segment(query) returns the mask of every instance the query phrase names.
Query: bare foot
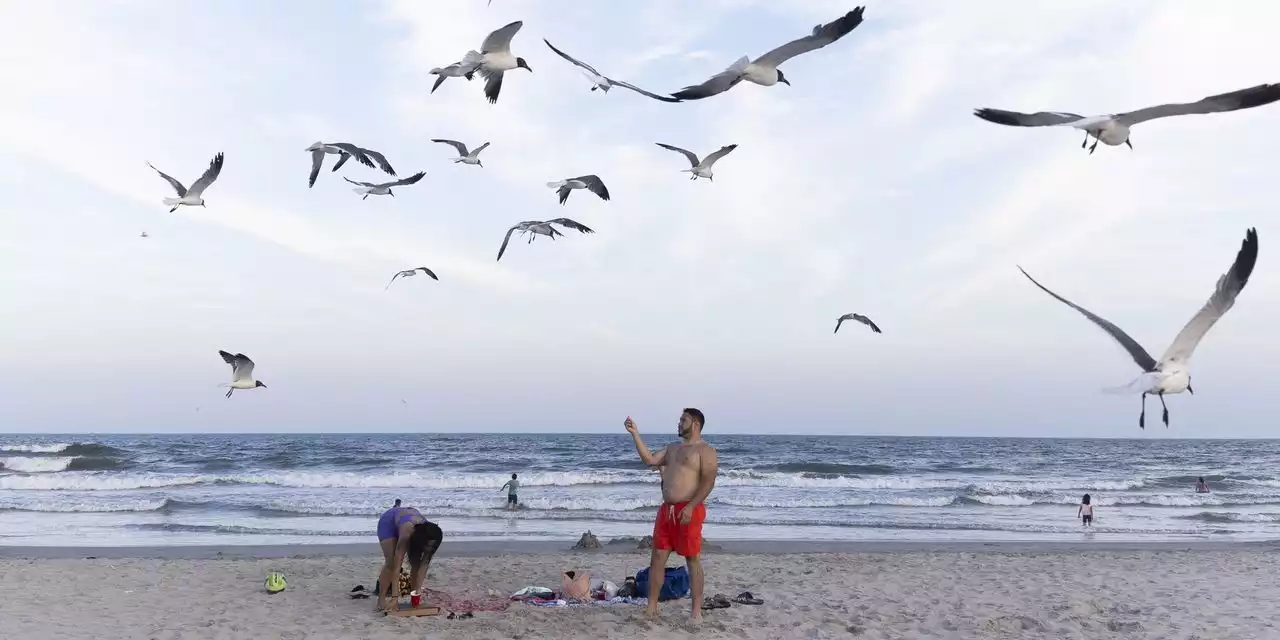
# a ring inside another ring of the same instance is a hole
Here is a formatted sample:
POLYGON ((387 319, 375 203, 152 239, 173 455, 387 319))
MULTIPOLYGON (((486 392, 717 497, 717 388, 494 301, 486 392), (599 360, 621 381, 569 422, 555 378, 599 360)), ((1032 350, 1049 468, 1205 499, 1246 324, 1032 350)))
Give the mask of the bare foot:
POLYGON ((649 620, 655 620, 659 617, 659 613, 657 607, 646 607, 644 617, 649 620))
POLYGON ((691 615, 691 621, 695 623, 701 622, 702 618, 701 610, 696 608, 695 608, 691 615))

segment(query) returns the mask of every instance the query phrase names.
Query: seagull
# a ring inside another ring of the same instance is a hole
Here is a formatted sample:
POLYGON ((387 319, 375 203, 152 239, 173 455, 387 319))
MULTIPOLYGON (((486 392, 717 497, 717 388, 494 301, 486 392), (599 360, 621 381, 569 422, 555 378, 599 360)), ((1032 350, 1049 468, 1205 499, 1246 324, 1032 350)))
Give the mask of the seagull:
POLYGON ((848 313, 839 317, 834 333, 837 333, 842 323, 847 320, 852 320, 866 324, 875 333, 882 333, 879 327, 871 320, 866 316, 854 313, 848 313))
POLYGON ((143 231, 140 233, 140 237, 143 238, 149 238, 149 234, 145 231, 143 231))
POLYGON ((336 154, 340 157, 331 169, 336 172, 349 158, 354 157, 363 165, 373 168, 380 168, 390 175, 395 175, 395 171, 381 153, 367 149, 348 143, 326 143, 318 141, 305 150, 312 153, 312 166, 309 178, 309 187, 313 186, 317 178, 326 154, 336 154))
POLYGON ((1166 104, 1123 113, 1087 117, 1067 112, 1039 112, 1031 114, 987 108, 975 109, 974 115, 990 122, 1012 126, 1031 127, 1068 125, 1086 133, 1081 149, 1085 148, 1091 135, 1095 140, 1089 151, 1089 155, 1095 151, 1100 141, 1110 146, 1126 145, 1133 149, 1130 139, 1131 127, 1146 121, 1171 116, 1225 112, 1262 106, 1280 100, 1280 84, 1263 84, 1248 88, 1203 98, 1196 102, 1166 104))
POLYGON ((489 103, 496 103, 502 86, 504 71, 522 68, 532 72, 524 58, 514 56, 510 50, 510 44, 512 39, 522 26, 522 21, 515 21, 489 34, 484 41, 479 52, 472 50, 465 55, 461 63, 467 73, 479 72, 486 80, 484 91, 489 103))
POLYGON ((467 65, 462 62, 457 62, 444 67, 439 67, 431 69, 428 73, 438 76, 429 93, 433 93, 447 78, 454 77, 465 77, 468 81, 473 78, 475 71, 475 67, 467 65))
POLYGON ((221 151, 215 155, 206 171, 197 180, 192 183, 190 188, 184 187, 180 182, 156 168, 148 162, 147 164, 172 186, 178 194, 179 198, 164 198, 163 203, 167 206, 171 206, 171 213, 181 205, 205 207, 205 202, 201 195, 218 177, 222 168, 224 156, 221 151))
POLYGON ((1122 345, 1144 373, 1128 385, 1108 390, 1119 391, 1142 389, 1142 410, 1139 420, 1139 428, 1145 428, 1145 397, 1150 394, 1159 395, 1163 410, 1162 418, 1166 428, 1169 424, 1168 411, 1163 395, 1187 391, 1194 395, 1189 372, 1189 361, 1195 348, 1209 330, 1234 304, 1236 299, 1246 284, 1255 266, 1258 250, 1257 229, 1250 228, 1230 269, 1218 279, 1214 292, 1207 302, 1184 327, 1158 361, 1146 352, 1143 347, 1114 324, 1067 300, 1037 282, 1019 266, 1019 270, 1035 285, 1056 299, 1079 312, 1103 329, 1122 345))
POLYGON ((232 354, 221 349, 219 353, 225 362, 232 366, 233 379, 231 383, 219 386, 230 386, 225 397, 230 398, 235 389, 245 390, 260 387, 266 388, 265 384, 260 381, 255 381, 252 376, 255 362, 243 354, 232 354))
POLYGON ((397 277, 411 277, 416 275, 419 270, 434 280, 438 281, 438 278, 435 273, 426 267, 419 267, 410 269, 397 272, 384 288, 384 291, 389 288, 390 284, 394 282, 397 277))
POLYGON ((344 180, 360 186, 352 190, 363 195, 362 200, 366 199, 370 195, 395 195, 392 190, 393 187, 400 186, 411 185, 416 183, 424 177, 425 173, 421 171, 413 175, 396 181, 377 184, 352 180, 344 176, 344 180))
POLYGON ((491 142, 486 142, 473 150, 469 151, 463 142, 445 139, 432 139, 431 142, 448 144, 454 147, 460 153, 459 157, 454 159, 454 163, 460 163, 483 166, 481 162, 478 158, 479 153, 489 146, 491 142))
POLYGON ((558 190, 560 204, 564 205, 572 189, 587 189, 606 201, 610 200, 610 195, 606 186, 598 176, 594 174, 570 178, 555 182, 547 182, 546 186, 558 190))
POLYGON ((681 153, 691 162, 692 168, 681 170, 681 172, 691 172, 691 180, 695 180, 700 177, 706 178, 713 181, 713 174, 712 167, 716 161, 733 151, 739 145, 735 144, 724 146, 709 155, 701 161, 694 153, 685 149, 662 143, 654 143, 662 148, 681 153))
POLYGON ((809 36, 797 39, 774 49, 751 61, 746 55, 740 58, 724 71, 699 85, 689 86, 671 95, 682 100, 694 100, 710 97, 727 91, 744 79, 762 86, 772 86, 779 82, 791 85, 778 66, 795 56, 822 48, 840 39, 862 23, 864 7, 860 6, 826 25, 816 25, 809 36))
POLYGON ((528 243, 532 243, 537 235, 545 235, 554 240, 556 236, 565 235, 551 225, 557 225, 576 230, 582 233, 594 233, 594 231, 586 226, 567 218, 557 218, 546 221, 524 221, 512 227, 507 231, 497 256, 497 260, 500 260, 507 246, 513 232, 519 231, 522 235, 526 233, 530 235, 528 243))
POLYGON ((601 74, 593 67, 572 57, 555 47, 544 38, 544 43, 556 53, 582 69, 585 75, 593 84, 591 91, 601 90, 605 94, 614 86, 622 86, 648 97, 665 102, 682 102, 677 98, 655 94, 637 87, 626 82, 614 80, 601 74))

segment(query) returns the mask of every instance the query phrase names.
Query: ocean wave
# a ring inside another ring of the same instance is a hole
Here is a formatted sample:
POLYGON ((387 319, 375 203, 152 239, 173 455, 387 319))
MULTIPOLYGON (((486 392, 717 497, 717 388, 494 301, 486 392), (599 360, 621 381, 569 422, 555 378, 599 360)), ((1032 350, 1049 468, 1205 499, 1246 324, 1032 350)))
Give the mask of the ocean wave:
POLYGON ((1214 523, 1280 523, 1280 513, 1252 513, 1230 512, 1215 512, 1205 511, 1190 515, 1176 516, 1180 519, 1195 520, 1214 523))
POLYGON ((791 462, 757 467, 754 469, 803 474, 818 474, 812 477, 830 476, 835 477, 841 476, 888 475, 895 474, 898 470, 889 465, 871 464, 866 465, 812 462, 791 462))
POLYGON ((871 506, 938 507, 944 507, 955 503, 956 496, 902 496, 887 495, 868 497, 823 497, 809 496, 786 500, 773 500, 766 498, 751 498, 714 496, 708 499, 708 503, 751 508, 782 509, 807 508, 829 508, 871 506))
POLYGON ((51 443, 47 444, 8 444, 0 445, 0 452, 33 453, 61 453, 71 446, 71 443, 51 443))
POLYGON ((163 498, 116 498, 81 500, 61 498, 33 499, 6 497, 0 497, 0 510, 65 513, 104 513, 127 512, 147 512, 163 510, 169 506, 169 501, 163 498))
POLYGON ((66 470, 77 457, 73 456, 55 456, 37 457, 11 456, 0 458, 0 469, 22 473, 54 473, 66 470))

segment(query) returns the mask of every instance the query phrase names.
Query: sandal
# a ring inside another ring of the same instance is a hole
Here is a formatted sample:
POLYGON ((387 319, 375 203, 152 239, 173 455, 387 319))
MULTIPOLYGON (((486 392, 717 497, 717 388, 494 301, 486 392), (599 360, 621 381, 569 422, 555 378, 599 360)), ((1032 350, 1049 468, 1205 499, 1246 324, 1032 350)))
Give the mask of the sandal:
POLYGON ((748 591, 749 592, 743 592, 733 599, 733 602, 746 605, 762 605, 764 601, 761 599, 754 597, 752 593, 748 591))
POLYGON ((731 607, 731 603, 727 597, 722 594, 715 594, 714 596, 706 598, 702 607, 703 610, 710 610, 727 608, 731 607))
POLYGON ((370 597, 364 585, 358 585, 350 590, 350 598, 355 599, 366 599, 370 597))

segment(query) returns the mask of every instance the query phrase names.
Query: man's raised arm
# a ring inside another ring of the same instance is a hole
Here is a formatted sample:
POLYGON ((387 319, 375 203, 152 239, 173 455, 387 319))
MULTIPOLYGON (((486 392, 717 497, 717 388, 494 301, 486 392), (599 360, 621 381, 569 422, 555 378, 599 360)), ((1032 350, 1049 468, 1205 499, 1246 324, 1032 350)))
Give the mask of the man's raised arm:
POLYGON ((665 448, 656 454, 652 453, 643 442, 638 432, 637 426, 628 415, 623 425, 632 436, 635 446, 640 458, 646 465, 655 466, 660 466, 664 464, 665 460, 665 448))

